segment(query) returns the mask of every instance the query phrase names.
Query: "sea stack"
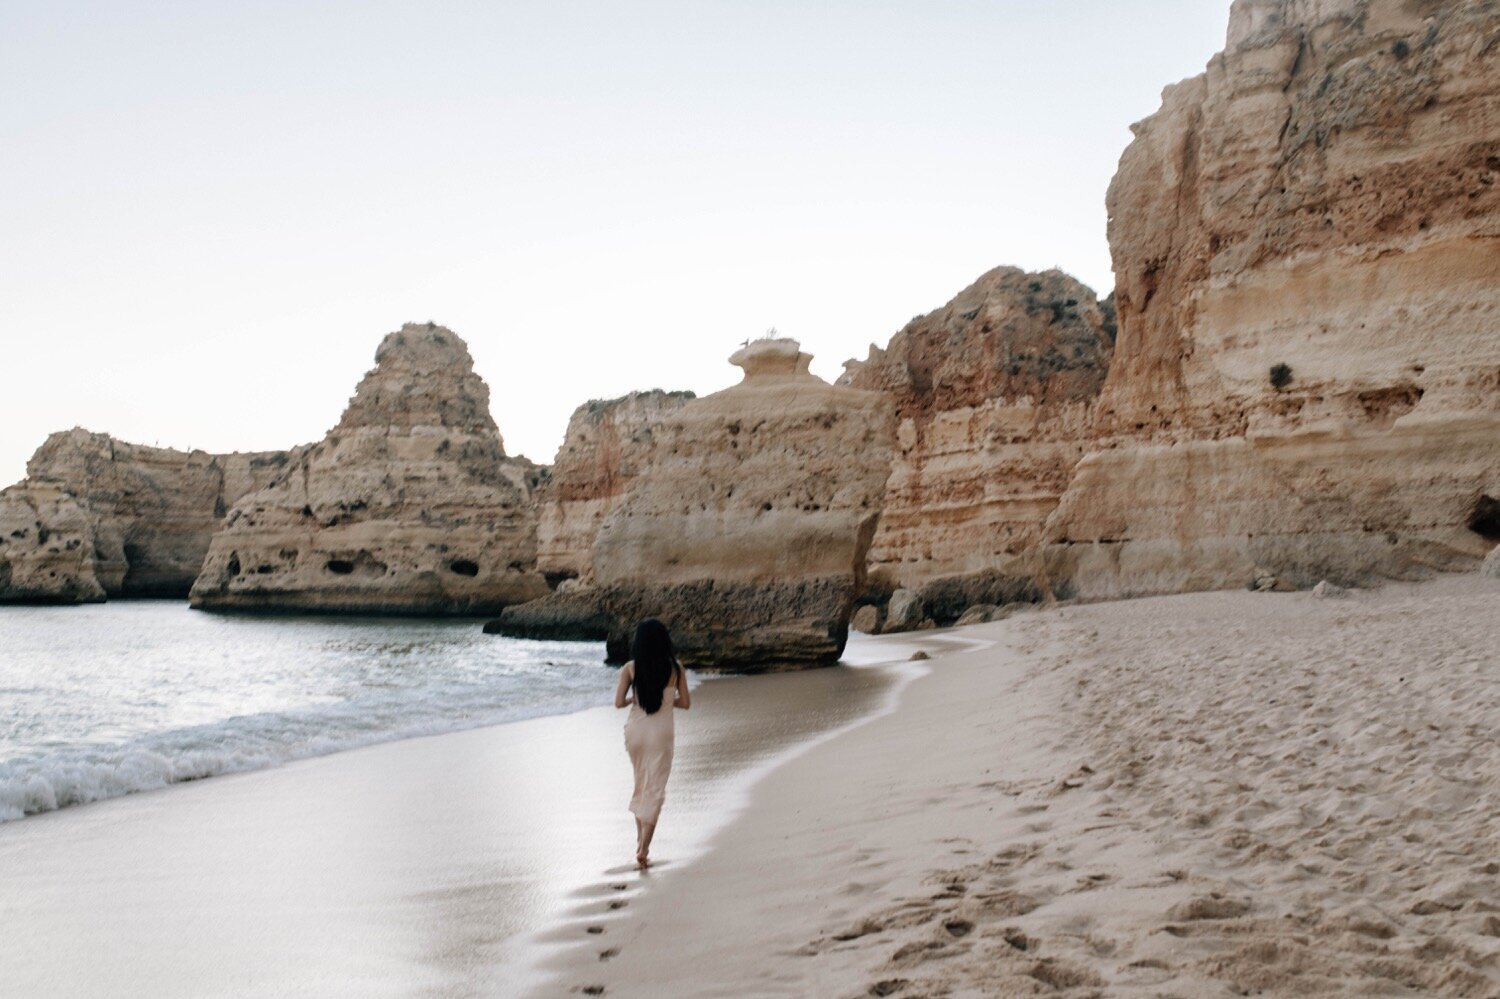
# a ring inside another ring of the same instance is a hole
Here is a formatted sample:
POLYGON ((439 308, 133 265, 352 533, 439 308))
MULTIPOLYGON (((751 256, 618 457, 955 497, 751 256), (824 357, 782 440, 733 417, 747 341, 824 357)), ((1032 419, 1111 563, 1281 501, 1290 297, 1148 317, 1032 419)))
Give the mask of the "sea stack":
POLYGON ((872 346, 866 361, 849 361, 840 384, 887 393, 899 419, 895 461, 882 516, 869 557, 875 580, 921 594, 917 623, 928 617, 950 625, 970 607, 1038 599, 1036 552, 1043 528, 1091 440, 1094 405, 1109 367, 1114 331, 1110 306, 1100 304, 1092 290, 1060 270, 1032 273, 1011 266, 990 270, 943 307, 913 320, 882 348, 872 346))
POLYGON ((0 492, 0 603, 74 604, 105 601, 106 595, 98 569, 102 556, 96 552, 96 518, 56 483, 23 481, 0 492))
POLYGON ((265 485, 289 462, 296 451, 216 454, 131 444, 104 434, 77 428, 50 435, 28 462, 26 479, 0 494, 0 602, 77 603, 115 597, 185 598, 201 566, 211 538, 231 504, 248 492, 265 485))
POLYGON ((1118 343, 1097 410, 1096 440, 1046 528, 1047 559, 1059 586, 1089 599, 1254 585, 1303 588, 1325 579, 1345 585, 1473 567, 1500 536, 1500 265, 1500 53, 1494 4, 1411 3, 1404 0, 1241 0, 1233 6, 1227 47, 1199 76, 1166 89, 1161 110, 1138 125, 1109 191, 1109 237, 1117 279, 1118 343))
POLYGON ((657 428, 651 463, 605 520, 593 549, 593 569, 615 624, 608 641, 611 659, 623 659, 635 621, 653 615, 668 623, 686 663, 734 670, 831 663, 843 652, 854 600, 863 584, 867 554, 877 526, 891 463, 894 428, 890 403, 880 394, 830 385, 809 372, 810 357, 791 339, 765 339, 749 343, 729 359, 745 373, 740 384, 668 412, 657 428))
POLYGON ((536 566, 536 523, 532 497, 540 471, 527 460, 507 457, 489 406, 489 389, 476 373, 466 344, 451 331, 430 323, 408 324, 385 338, 376 353, 376 366, 363 378, 337 426, 293 461, 268 487, 245 496, 230 512, 213 540, 190 600, 203 609, 426 615, 488 614, 547 592, 536 566))
POLYGON ((844 650, 853 603, 863 585, 867 554, 878 522, 895 436, 890 400, 877 393, 830 385, 809 372, 810 357, 791 339, 765 339, 748 344, 729 359, 745 372, 739 385, 658 413, 647 465, 604 519, 592 548, 592 585, 507 611, 491 630, 532 637, 606 637, 611 661, 624 661, 635 622, 657 616, 669 625, 684 664, 733 671, 758 671, 833 663, 844 650))

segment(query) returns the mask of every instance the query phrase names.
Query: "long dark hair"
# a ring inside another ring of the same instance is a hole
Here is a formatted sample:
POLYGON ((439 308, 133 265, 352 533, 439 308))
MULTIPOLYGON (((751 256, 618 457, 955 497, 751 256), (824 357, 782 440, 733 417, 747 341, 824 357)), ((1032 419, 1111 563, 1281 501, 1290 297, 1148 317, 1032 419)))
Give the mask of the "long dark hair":
POLYGON ((653 714, 662 707, 666 687, 673 681, 679 668, 668 629, 662 622, 654 618, 648 618, 639 622, 635 631, 631 652, 634 668, 633 686, 637 703, 646 714, 653 714))

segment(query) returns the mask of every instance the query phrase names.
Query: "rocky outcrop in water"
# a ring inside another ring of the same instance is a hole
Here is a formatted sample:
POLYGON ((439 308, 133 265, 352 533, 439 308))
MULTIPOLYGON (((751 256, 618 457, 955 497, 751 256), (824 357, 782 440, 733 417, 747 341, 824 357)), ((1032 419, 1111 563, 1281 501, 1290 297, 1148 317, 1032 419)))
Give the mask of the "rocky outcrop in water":
POLYGON ((489 410, 489 388, 475 372, 465 343, 451 331, 432 324, 408 324, 385 338, 376 354, 376 366, 363 378, 337 426, 288 465, 267 487, 242 498, 214 537, 191 596, 193 606, 207 609, 399 614, 487 614, 546 593, 546 585, 536 570, 536 513, 532 495, 541 471, 526 459, 507 457, 489 410))
POLYGON ((21 482, 0 492, 0 603, 78 603, 102 601, 107 597, 96 570, 95 540, 97 520, 69 494, 53 483, 21 482))
POLYGON ((1090 289, 1058 270, 1032 274, 1014 267, 990 270, 941 309, 911 321, 884 349, 872 346, 866 361, 848 362, 841 384, 882 392, 892 398, 899 422, 897 451, 880 524, 870 554, 871 571, 900 586, 925 592, 928 611, 941 623, 951 623, 970 605, 1037 598, 1035 555, 1046 518, 1055 508, 1091 438, 1094 405, 1108 369, 1113 346, 1111 318, 1090 289))
POLYGON ((26 479, 0 493, 0 601, 75 603, 115 597, 185 597, 202 564, 211 537, 229 506, 249 491, 267 483, 297 452, 209 454, 131 444, 77 428, 51 435, 28 462, 26 479))
POLYGON ((621 500, 650 457, 656 426, 671 412, 693 398, 693 393, 651 390, 609 400, 594 400, 578 407, 571 416, 564 442, 538 492, 538 568, 551 582, 571 578, 592 579, 592 548, 600 527, 615 504, 621 500))
POLYGON ((889 402, 879 394, 826 384, 808 371, 810 358, 791 340, 763 340, 749 344, 730 359, 746 373, 739 385, 666 411, 655 426, 649 464, 605 518, 593 547, 594 586, 507 611, 497 627, 509 634, 533 634, 558 622, 586 621, 597 610, 609 621, 609 657, 624 659, 635 621, 653 615, 668 623, 684 662, 701 667, 760 670, 834 662, 844 649, 852 607, 862 585, 868 548, 875 532, 891 458, 893 423, 889 402))
POLYGON ((1228 44, 1203 75, 1166 89, 1161 110, 1138 125, 1109 193, 1110 239, 1117 279, 1118 343, 1098 407, 1095 450, 1085 457, 1045 532, 1046 554, 1057 588, 1091 598, 1247 585, 1262 577, 1305 588, 1325 578, 1346 585, 1472 565, 1499 540, 1500 443, 1500 7, 1491 2, 1415 3, 1408 0, 1241 0, 1233 6, 1228 44))
MULTIPOLYGON (((571 591, 560 586, 558 590, 542 598, 506 608, 499 617, 485 623, 482 630, 487 634, 500 634, 508 637, 547 641, 568 641, 607 642, 615 635, 614 661, 623 662, 629 655, 619 643, 623 640, 623 628, 611 609, 624 594, 587 587, 571 591)), ((627 602, 621 602, 620 606, 628 609, 627 602)))

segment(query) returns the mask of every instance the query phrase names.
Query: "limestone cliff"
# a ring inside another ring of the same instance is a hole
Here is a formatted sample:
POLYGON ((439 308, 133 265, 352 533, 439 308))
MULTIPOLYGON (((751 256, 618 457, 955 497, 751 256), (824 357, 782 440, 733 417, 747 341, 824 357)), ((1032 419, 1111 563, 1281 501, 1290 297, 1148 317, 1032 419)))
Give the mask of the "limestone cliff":
POLYGON ((593 548, 594 587, 505 612, 499 629, 515 634, 541 634, 561 621, 566 630, 606 623, 610 658, 623 659, 636 620, 656 615, 669 625, 686 664, 727 669, 765 669, 836 661, 844 646, 853 602, 860 589, 890 467, 894 425, 889 401, 880 394, 826 384, 808 371, 810 358, 791 340, 763 340, 749 344, 730 359, 745 371, 741 384, 665 411, 655 426, 649 464, 603 521, 593 548))
POLYGON ((564 442, 538 492, 538 569, 552 581, 570 578, 592 579, 592 547, 601 524, 649 460, 656 426, 671 412, 693 398, 693 393, 652 390, 604 401, 594 400, 578 407, 570 418, 564 442))
POLYGON ((475 372, 465 343, 451 331, 432 324, 408 324, 385 338, 376 354, 376 365, 359 384, 338 425, 288 465, 268 486, 237 502, 214 538, 190 599, 199 608, 405 614, 484 614, 547 592, 536 566, 536 516, 532 498, 540 470, 525 459, 507 457, 489 409, 489 389, 475 372))
POLYGON ((1058 270, 1035 274, 1004 266, 988 272, 941 309, 913 320, 882 349, 872 346, 867 361, 847 363, 841 384, 883 392, 893 400, 899 422, 896 456, 881 520, 870 554, 871 569, 901 587, 932 589, 933 612, 947 624, 971 604, 1003 602, 1035 594, 1033 559, 1046 518, 1053 511, 1090 439, 1094 404, 1107 371, 1113 347, 1109 317, 1090 289, 1058 270))
POLYGON ((97 520, 75 498, 53 483, 23 481, 0 492, 0 602, 49 603, 75 603, 103 601, 107 596, 96 571, 95 541, 97 520))
POLYGON ((1492 2, 1423 3, 1412 0, 1241 0, 1233 6, 1228 44, 1203 75, 1166 90, 1161 111, 1139 124, 1109 192, 1110 240, 1117 279, 1119 343, 1099 404, 1097 449, 1085 458, 1047 529, 1048 556, 1059 586, 1093 598, 1240 585, 1271 576, 1288 585, 1410 576, 1470 564, 1494 545, 1500 526, 1483 513, 1500 493, 1500 6, 1492 2))
POLYGON ((265 484, 290 458, 289 452, 210 454, 132 444, 77 428, 50 435, 29 461, 26 479, 0 494, 0 520, 7 525, 0 540, 0 600, 47 600, 66 603, 115 597, 185 597, 199 570, 213 533, 229 506, 250 490, 265 484))

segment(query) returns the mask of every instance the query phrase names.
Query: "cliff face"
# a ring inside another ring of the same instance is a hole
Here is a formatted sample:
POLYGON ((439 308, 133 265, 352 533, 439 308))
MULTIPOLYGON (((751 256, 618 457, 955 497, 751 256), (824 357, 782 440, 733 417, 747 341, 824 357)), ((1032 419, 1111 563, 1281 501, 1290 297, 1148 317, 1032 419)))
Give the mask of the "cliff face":
POLYGON ((829 385, 808 372, 810 358, 791 340, 753 342, 730 359, 746 372, 741 384, 672 409, 656 426, 650 465, 604 520, 593 549, 593 567, 602 605, 611 619, 611 657, 622 658, 637 619, 658 616, 670 626, 686 663, 724 668, 759 668, 835 661, 844 647, 852 604, 860 588, 890 469, 893 424, 889 402, 879 394, 829 385))
POLYGON ((576 578, 586 581, 592 580, 592 547, 602 522, 648 462, 655 437, 654 428, 670 413, 694 397, 693 393, 652 390, 605 401, 592 401, 578 407, 571 416, 563 444, 538 492, 538 569, 552 580, 576 578))
POLYGON ((405 614, 484 614, 547 592, 536 571, 536 517, 532 496, 540 470, 525 459, 508 458, 489 410, 489 389, 474 371, 466 344, 451 331, 431 324, 409 324, 386 337, 337 426, 288 465, 267 487, 248 495, 233 507, 213 540, 190 599, 195 607, 405 614))
POLYGON ((96 561, 95 544, 97 519, 61 488, 52 483, 23 481, 0 492, 0 602, 75 603, 103 601, 107 596, 95 570, 96 561))
POLYGON ((947 588, 967 589, 959 603, 996 603, 1034 592, 1032 560, 1047 516, 1053 511, 1090 439, 1093 411, 1113 350, 1111 321, 1091 290, 1060 271, 1029 273, 1016 268, 998 268, 987 273, 941 309, 915 319, 863 362, 848 362, 840 384, 882 392, 892 399, 899 422, 896 454, 881 521, 869 556, 872 570, 902 587, 915 588, 948 576, 947 588))
POLYGON ((1096 451, 1085 458, 1046 531, 1047 557, 1058 585, 1090 598, 1244 585, 1258 578, 1305 586, 1323 577, 1351 583, 1470 565, 1500 537, 1492 505, 1500 490, 1500 6, 1489 2, 1419 3, 1408 0, 1241 0, 1233 6, 1228 45, 1201 76, 1167 89, 1160 112, 1138 125, 1109 193, 1110 239, 1117 279, 1119 343, 1098 407, 1096 451))
POLYGON ((0 548, 0 600, 50 600, 63 603, 118 597, 185 597, 200 568, 213 533, 229 506, 249 491, 267 483, 289 459, 289 452, 214 454, 150 447, 122 442, 107 435, 76 429, 51 435, 28 462, 28 478, 0 494, 0 520, 7 524, 0 548))
POLYGON ((28 480, 54 482, 79 500, 98 517, 95 569, 107 594, 114 596, 185 596, 200 568, 210 539, 229 507, 246 493, 267 483, 288 463, 293 452, 211 454, 201 451, 188 452, 123 443, 105 435, 76 430, 51 435, 28 463, 28 480))

